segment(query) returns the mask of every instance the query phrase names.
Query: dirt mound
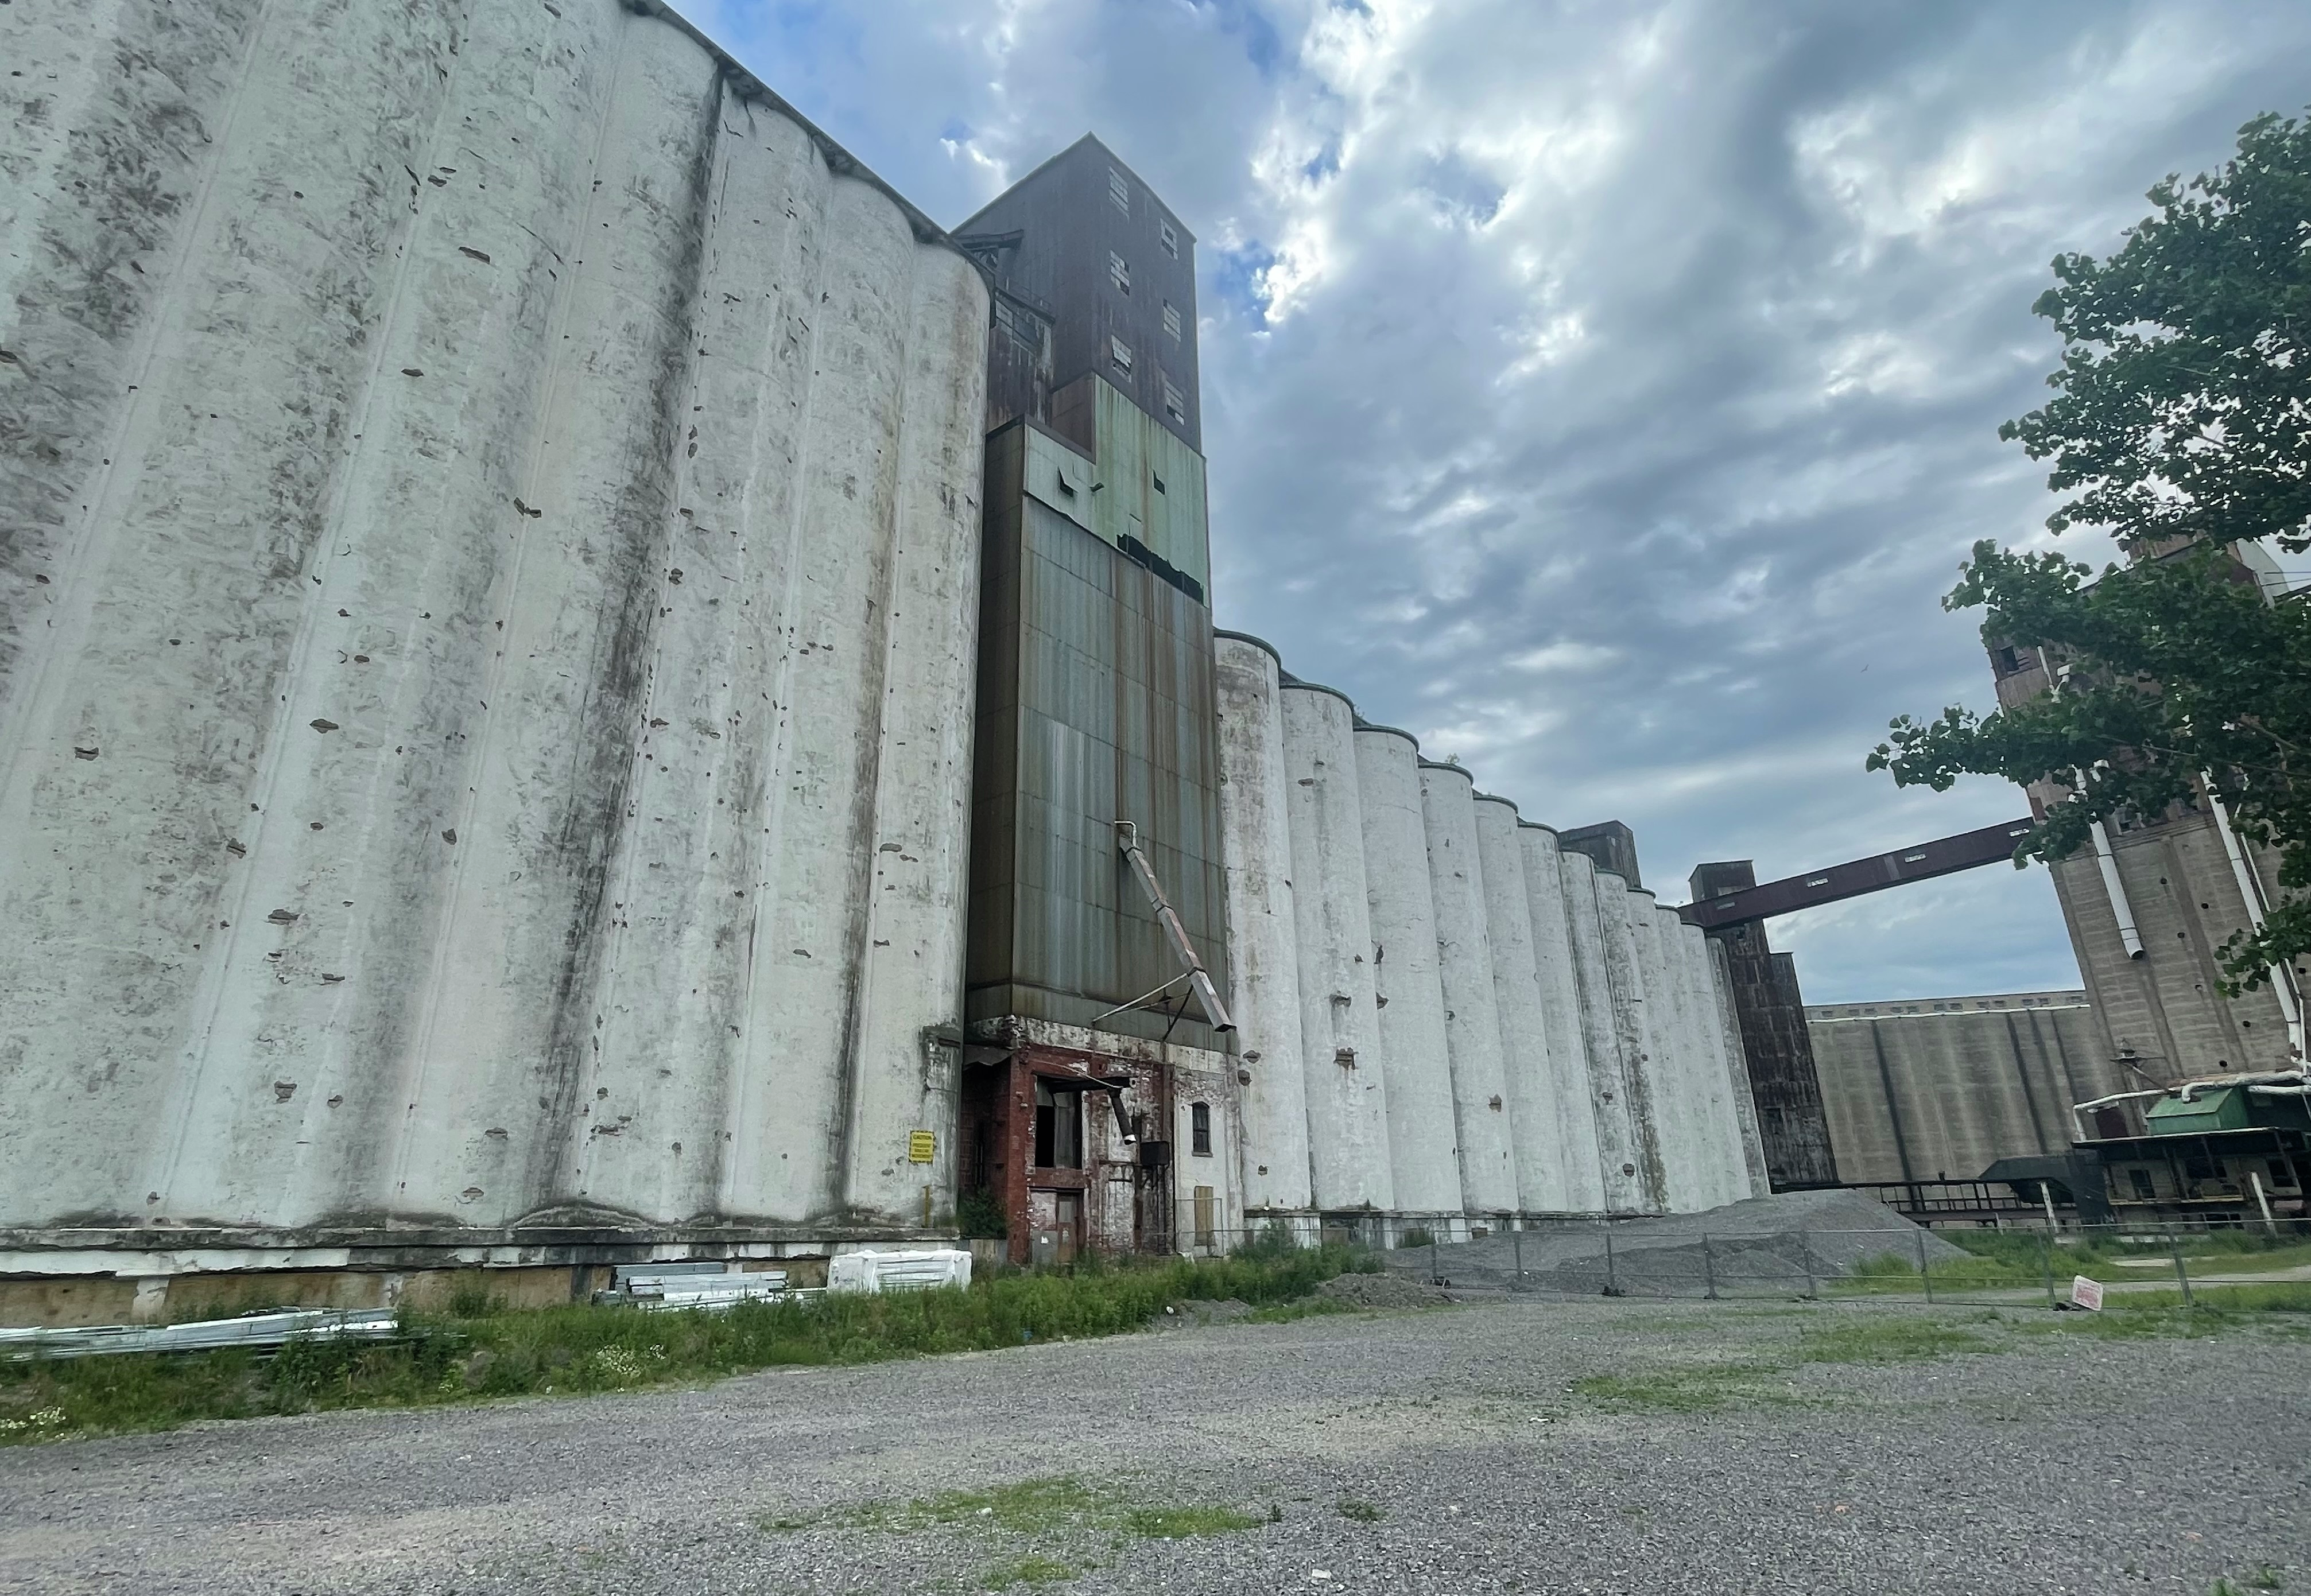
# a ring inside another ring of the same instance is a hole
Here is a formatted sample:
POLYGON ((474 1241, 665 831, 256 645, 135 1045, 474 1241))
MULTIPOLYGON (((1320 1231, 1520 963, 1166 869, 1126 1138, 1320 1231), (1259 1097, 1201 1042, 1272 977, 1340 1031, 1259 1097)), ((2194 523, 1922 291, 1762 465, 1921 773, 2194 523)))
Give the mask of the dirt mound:
POLYGON ((1394 1273, 1389 1274, 1351 1274, 1336 1277, 1318 1286, 1316 1295, 1353 1307, 1377 1309, 1419 1307, 1452 1300, 1442 1289, 1394 1273))

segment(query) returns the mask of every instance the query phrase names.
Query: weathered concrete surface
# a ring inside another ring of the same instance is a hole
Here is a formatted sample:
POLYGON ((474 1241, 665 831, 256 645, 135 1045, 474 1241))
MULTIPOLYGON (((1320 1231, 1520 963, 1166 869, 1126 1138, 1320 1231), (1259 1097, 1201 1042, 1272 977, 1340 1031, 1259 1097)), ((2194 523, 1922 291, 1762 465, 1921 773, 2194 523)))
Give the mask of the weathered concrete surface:
POLYGON ((1304 1057, 1278 659, 1265 644, 1224 632, 1215 641, 1221 808, 1232 995, 1242 1072, 1251 1078, 1240 1084, 1244 1206, 1252 1210, 1301 1210, 1311 1206, 1304 1057))
POLYGON ((1387 1068, 1390 1160, 1397 1208, 1410 1213, 1459 1214, 1464 1204, 1438 942, 1423 819, 1417 745, 1408 734, 1391 728, 1359 728, 1355 737, 1379 1033, 1387 1068))
POLYGON ((1754 1107, 1749 1097, 1746 1067, 1729 1031, 1730 1008, 1709 939, 1698 927, 1687 925, 1670 911, 1674 924, 1664 921, 1664 935, 1680 945, 1703 1061, 1721 1106, 1719 1126, 1729 1189, 1735 1201, 1767 1194, 1754 1107))
POLYGON ((1589 1051, 1567 914, 1568 902, 1557 835, 1551 829, 1530 821, 1520 821, 1518 832, 1533 938, 1533 955, 1548 1029, 1552 1103, 1557 1124, 1557 1145, 1563 1149, 1566 1206, 1573 1212, 1599 1212, 1606 1207, 1589 1051))
POLYGON ((1460 768, 1423 761, 1419 773, 1428 868, 1435 909, 1440 974, 1442 978, 1464 1196, 1469 1212, 1509 1212, 1518 1205, 1517 1180, 1487 920, 1470 776, 1460 768))
POLYGON ((948 1065, 926 1033, 958 1016, 984 288, 875 185, 831 171, 821 148, 681 28, 604 1, 173 6, 125 0, 74 15, 15 5, 0 23, 12 115, 0 340, 0 1223, 296 1226, 370 1215, 492 1227, 557 1208, 641 1217, 916 1225, 949 1168, 903 1164, 908 1130, 947 1122, 948 1065))
POLYGON ((1761 1127, 1735 1007, 1730 966, 1724 942, 1701 932, 1702 954, 1715 1008, 1719 1046, 1729 1077, 1730 1089, 1740 1124, 1745 1165, 1752 1196, 1763 1196, 1771 1190, 1771 1180, 1765 1156, 1761 1127))
POLYGON ((1555 1098, 1557 1085, 1550 1060, 1553 1050, 1535 957, 1534 938, 1516 807, 1507 799, 1478 794, 1474 811, 1515 1168, 1518 1207, 1526 1213, 1573 1212, 1555 1098))
POLYGON ((1650 1146, 1653 1133, 1643 1119, 1647 1107, 1630 1091, 1625 1052, 1629 1047, 1626 929, 1621 902, 1625 888, 1618 876, 1600 874, 1583 853, 1562 851, 1558 860, 1567 898, 1567 920, 1579 983, 1583 1025, 1592 1074, 1592 1106, 1608 1212, 1636 1212, 1658 1210, 1657 1177, 1646 1173, 1639 1133, 1650 1146))
POLYGON ((1305 1095, 1314 1202, 1322 1208, 1394 1208, 1389 1148, 1385 1064, 1377 1022, 1352 705, 1342 694, 1312 685, 1286 684, 1280 693, 1302 1007, 1305 1095))

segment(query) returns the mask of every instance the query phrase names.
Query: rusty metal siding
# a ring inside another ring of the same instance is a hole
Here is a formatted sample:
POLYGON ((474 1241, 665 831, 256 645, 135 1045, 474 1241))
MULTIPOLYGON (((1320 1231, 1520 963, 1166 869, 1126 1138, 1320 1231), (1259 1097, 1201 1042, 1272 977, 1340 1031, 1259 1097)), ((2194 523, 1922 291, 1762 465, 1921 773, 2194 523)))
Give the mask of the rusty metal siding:
MULTIPOLYGON (((1191 937, 1225 985, 1224 884, 1217 814, 1217 744, 1209 617, 1202 606, 1040 501, 1012 493, 999 505, 990 491, 980 734, 981 755, 969 1010, 974 1019, 1013 1014, 1076 1025, 1169 981, 1179 971, 1115 847, 1112 822, 1132 819, 1191 937)), ((1018 428, 990 440, 990 483, 1019 455, 1018 428)), ((1125 1033, 1161 1035, 1163 1016, 1136 1011, 1104 1022, 1125 1033)), ((1208 1049, 1216 1039, 1199 1017, 1181 1020, 1173 1041, 1208 1049)))

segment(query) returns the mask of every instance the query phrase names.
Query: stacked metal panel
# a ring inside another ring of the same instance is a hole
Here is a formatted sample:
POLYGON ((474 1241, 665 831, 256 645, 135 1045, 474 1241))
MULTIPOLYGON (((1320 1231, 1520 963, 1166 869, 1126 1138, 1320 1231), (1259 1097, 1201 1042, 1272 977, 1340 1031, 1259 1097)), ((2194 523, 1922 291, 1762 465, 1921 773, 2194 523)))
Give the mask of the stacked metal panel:
POLYGON ((960 1014, 986 290, 968 260, 681 25, 611 0, 384 6, 296 0, 264 7, 125 4, 17 25, 17 55, 52 114, 17 121, 16 242, 0 265, 0 341, 10 352, 0 563, 0 1223, 262 1227, 275 1234, 354 1215, 489 1229, 545 1212, 911 1231, 955 1189, 946 1137, 926 1164, 910 1131, 951 1123, 951 1059, 933 1039, 960 1014))
POLYGON ((1229 851, 1227 910, 1248 1104, 1242 1155, 1251 1211, 1363 1211, 1411 1225, 1545 1214, 1696 1211, 1752 1195, 1750 1160, 1725 1040, 1723 982, 1697 932, 1531 822, 1506 800, 1476 793, 1467 771, 1422 759, 1408 734, 1361 721, 1343 693, 1279 672, 1268 646, 1238 634, 1221 634, 1222 821, 1229 851), (1296 1060, 1303 1114, 1293 1117, 1278 1050, 1296 1060), (1304 1160, 1304 1188, 1283 1172, 1304 1160), (1281 976, 1287 961, 1297 969, 1296 991, 1281 976))

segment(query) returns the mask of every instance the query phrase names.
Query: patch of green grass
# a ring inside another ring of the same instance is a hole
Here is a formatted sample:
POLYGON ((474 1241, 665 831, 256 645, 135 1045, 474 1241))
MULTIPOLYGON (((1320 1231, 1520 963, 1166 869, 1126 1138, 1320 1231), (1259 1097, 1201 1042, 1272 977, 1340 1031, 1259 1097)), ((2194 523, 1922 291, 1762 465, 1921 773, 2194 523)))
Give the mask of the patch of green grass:
POLYGON ((1136 1331, 1172 1301, 1240 1299, 1265 1311, 1299 1303, 1323 1281, 1346 1272, 1377 1270, 1377 1259, 1355 1248, 1255 1247, 1228 1259, 1110 1263, 1068 1274, 1002 1274, 959 1289, 743 1304, 721 1313, 647 1313, 632 1308, 586 1304, 511 1312, 475 1284, 453 1293, 449 1314, 406 1313, 402 1338, 388 1343, 294 1342, 269 1358, 244 1350, 43 1360, 0 1365, 0 1445, 24 1444, 66 1435, 162 1430, 197 1421, 352 1408, 435 1406, 501 1396, 594 1393, 707 1380, 771 1366, 858 1363, 1136 1331))
POLYGON ((1766 1363, 1717 1363, 1651 1370, 1625 1375, 1594 1375, 1574 1382, 1573 1391, 1607 1411, 1687 1413, 1715 1412, 1730 1406, 1790 1403, 1798 1400, 1786 1382, 1784 1365, 1766 1363))
POLYGON ((1994 1344, 1983 1336, 1939 1319, 1887 1318, 1801 1329, 1798 1358, 1810 1363, 1883 1364, 1931 1359, 1956 1353, 1992 1350, 1994 1344))
POLYGON ((1130 1533, 1145 1539, 1181 1539, 1241 1532, 1255 1527, 1264 1520, 1230 1508, 1206 1506, 1165 1506, 1131 1509, 1125 1514, 1124 1526, 1130 1533))
POLYGON ((1385 1516, 1384 1510, 1375 1504, 1357 1498, 1343 1497, 1337 1503, 1337 1511, 1341 1517, 1362 1522, 1377 1522, 1385 1516))
POLYGON ((1038 1554, 1030 1555, 990 1567, 980 1577, 980 1589, 999 1591, 1006 1590, 1015 1585, 1025 1585, 1032 1589, 1040 1589, 1074 1579, 1080 1571, 1072 1565, 1038 1554))

